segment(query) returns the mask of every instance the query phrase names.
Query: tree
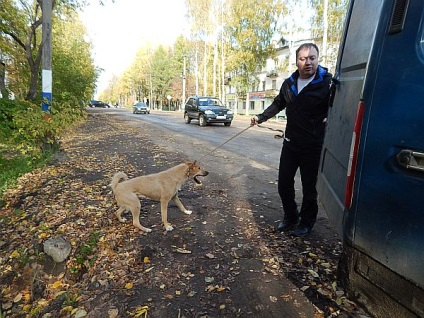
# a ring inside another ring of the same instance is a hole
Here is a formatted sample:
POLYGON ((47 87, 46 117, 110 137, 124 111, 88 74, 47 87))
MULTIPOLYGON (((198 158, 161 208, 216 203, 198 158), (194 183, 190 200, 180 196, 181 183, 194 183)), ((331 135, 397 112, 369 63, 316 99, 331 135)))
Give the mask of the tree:
POLYGON ((53 85, 55 89, 55 101, 59 103, 67 101, 71 97, 78 101, 80 105, 85 105, 82 103, 90 100, 95 88, 95 83, 100 71, 94 67, 94 61, 90 55, 91 49, 91 44, 85 41, 83 36, 86 32, 85 28, 76 13, 71 11, 66 15, 62 15, 60 22, 56 17, 54 23, 55 27, 53 30, 53 50, 54 52, 52 64, 54 70, 53 85))
POLYGON ((153 75, 152 82, 157 99, 159 99, 160 103, 160 107, 162 110, 163 102, 170 91, 171 82, 173 78, 173 71, 170 67, 172 63, 169 50, 166 50, 164 46, 158 46, 153 55, 152 60, 152 71, 153 75))
POLYGON ((312 19, 312 34, 314 37, 323 39, 323 45, 321 57, 325 62, 329 68, 334 68, 337 58, 339 44, 343 29, 345 16, 347 8, 348 0, 308 0, 314 12, 312 19))
MULTIPOLYGON (((42 13, 41 6, 43 0, 20 0, 16 1, 12 0, 1 0, 0 5, 0 49, 3 51, 6 47, 10 47, 7 51, 7 55, 10 60, 11 67, 11 71, 15 73, 15 81, 16 89, 12 90, 20 97, 25 97, 26 100, 35 101, 37 94, 37 89, 40 78, 39 74, 41 66, 42 49, 41 40, 42 13), (24 86, 26 92, 24 95, 24 86)), ((86 4, 86 0, 61 0, 59 1, 53 1, 53 9, 54 15, 59 16, 69 10, 74 11, 78 8, 82 7, 86 4)))
POLYGON ((237 94, 246 98, 246 114, 248 114, 249 104, 249 90, 254 83, 258 69, 263 67, 267 57, 271 55, 274 49, 271 42, 277 27, 278 18, 282 11, 283 7, 279 1, 269 0, 233 0, 230 5, 230 17, 227 21, 226 27, 230 36, 231 50, 232 51, 227 63, 229 70, 233 72, 232 81, 237 90, 237 94))

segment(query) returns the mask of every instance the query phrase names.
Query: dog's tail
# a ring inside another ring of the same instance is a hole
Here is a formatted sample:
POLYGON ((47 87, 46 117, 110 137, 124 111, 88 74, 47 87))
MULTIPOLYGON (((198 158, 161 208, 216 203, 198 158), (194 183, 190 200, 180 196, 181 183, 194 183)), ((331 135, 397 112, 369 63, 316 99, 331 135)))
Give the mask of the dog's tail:
POLYGON ((112 178, 110 185, 113 191, 114 191, 116 187, 121 180, 127 180, 128 178, 126 174, 122 172, 117 172, 112 178))

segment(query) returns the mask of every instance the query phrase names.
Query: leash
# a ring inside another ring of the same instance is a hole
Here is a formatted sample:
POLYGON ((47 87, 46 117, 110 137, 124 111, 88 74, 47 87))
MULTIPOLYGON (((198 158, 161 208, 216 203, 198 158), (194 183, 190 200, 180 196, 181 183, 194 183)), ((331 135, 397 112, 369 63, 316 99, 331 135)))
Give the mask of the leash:
POLYGON ((254 126, 250 125, 249 126, 238 133, 229 139, 212 150, 200 158, 203 158, 211 154, 215 151, 223 146, 238 136, 243 133, 250 128, 254 126))
POLYGON ((280 134, 276 135, 274 135, 274 139, 280 139, 284 138, 284 131, 280 129, 277 129, 270 127, 259 124, 256 125, 260 128, 263 128, 278 132, 282 133, 281 134, 280 136, 280 134))
MULTIPOLYGON (((229 142, 243 133, 255 125, 250 125, 244 129, 224 142, 201 157, 201 159, 207 156, 208 156, 229 142)), ((275 135, 274 137, 275 139, 279 139, 284 138, 284 131, 280 129, 276 129, 271 127, 260 125, 262 124, 257 124, 256 126, 260 128, 263 128, 282 133, 281 135, 275 135)))

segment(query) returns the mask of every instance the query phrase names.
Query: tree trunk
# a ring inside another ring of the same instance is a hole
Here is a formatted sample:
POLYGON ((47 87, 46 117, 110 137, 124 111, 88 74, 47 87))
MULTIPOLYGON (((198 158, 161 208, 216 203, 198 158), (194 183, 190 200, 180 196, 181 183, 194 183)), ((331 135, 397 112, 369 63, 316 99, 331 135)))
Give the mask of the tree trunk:
POLYGON ((37 91, 37 86, 39 79, 39 75, 41 63, 42 50, 42 46, 40 45, 35 59, 33 59, 31 53, 31 49, 30 47, 26 47, 26 52, 27 52, 26 56, 30 70, 30 81, 29 90, 27 94, 26 100, 30 101, 34 101, 36 97, 37 91))
POLYGON ((0 91, 1 97, 6 98, 10 97, 7 95, 9 95, 7 91, 5 82, 6 66, 4 62, 2 61, 0 61, 0 91))

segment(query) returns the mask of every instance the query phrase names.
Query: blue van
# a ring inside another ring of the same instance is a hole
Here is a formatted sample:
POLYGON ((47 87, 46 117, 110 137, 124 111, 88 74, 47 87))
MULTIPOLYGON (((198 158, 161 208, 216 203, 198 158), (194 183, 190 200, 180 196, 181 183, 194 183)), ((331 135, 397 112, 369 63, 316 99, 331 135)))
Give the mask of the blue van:
POLYGON ((320 198, 328 216, 343 239, 344 251, 339 264, 339 277, 344 283, 351 295, 356 297, 374 317, 424 317, 424 0, 350 0, 334 78, 332 107, 330 108, 317 186, 320 198))

